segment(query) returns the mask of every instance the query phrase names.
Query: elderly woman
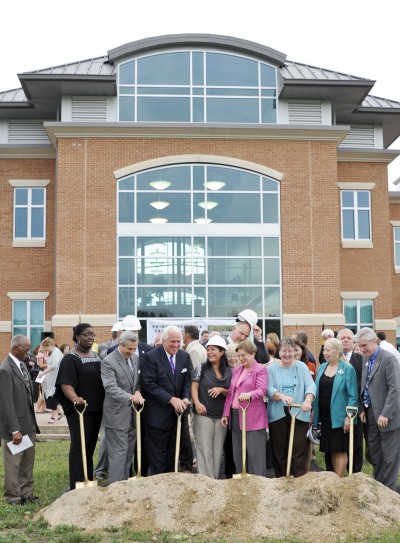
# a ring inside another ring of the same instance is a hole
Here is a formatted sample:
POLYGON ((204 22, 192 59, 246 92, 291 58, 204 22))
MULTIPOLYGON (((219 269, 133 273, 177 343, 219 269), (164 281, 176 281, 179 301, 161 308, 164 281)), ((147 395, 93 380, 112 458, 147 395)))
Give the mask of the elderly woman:
POLYGON ((198 469, 199 473, 218 479, 220 471, 224 442, 226 434, 226 428, 220 424, 225 400, 231 380, 231 368, 227 365, 226 348, 226 342, 222 337, 214 336, 206 343, 207 355, 207 361, 194 369, 192 375, 191 393, 194 406, 194 431, 196 442, 198 469))
POLYGON ((346 406, 358 407, 357 380, 354 368, 344 359, 342 342, 334 338, 329 338, 324 345, 324 358, 326 362, 319 367, 316 380, 317 393, 314 403, 314 426, 321 422, 320 452, 330 453, 333 469, 340 477, 344 476, 348 458, 349 442, 348 435, 350 424, 346 411, 346 406))
POLYGON ((74 406, 81 410, 85 401, 87 405, 84 416, 86 454, 88 477, 93 481, 93 455, 97 442, 101 423, 104 397, 104 389, 102 384, 100 367, 101 361, 99 355, 92 350, 95 336, 92 326, 87 323, 79 323, 73 330, 73 341, 75 345, 71 352, 63 357, 59 370, 56 383, 60 398, 60 402, 63 406, 69 427, 71 440, 69 455, 69 474, 71 491, 75 488, 76 482, 84 481, 79 416, 74 406))
POLYGON ((242 468, 242 411, 240 407, 248 404, 246 415, 246 436, 248 473, 262 476, 266 476, 266 429, 269 425, 264 400, 268 382, 267 368, 256 362, 255 357, 258 348, 248 339, 239 343, 236 348, 241 364, 233 369, 231 382, 224 406, 222 424, 227 427, 229 423, 232 430, 233 455, 236 469, 236 473, 240 473, 242 468))
POLYGON ((268 400, 269 432, 271 443, 275 472, 277 477, 283 477, 287 471, 287 461, 291 420, 290 407, 293 403, 301 405, 296 421, 294 433, 292 459, 290 472, 295 478, 304 475, 306 469, 308 450, 307 433, 309 426, 312 403, 315 397, 316 387, 306 364, 295 359, 295 342, 291 339, 283 339, 280 343, 279 348, 280 360, 269 367, 268 400))

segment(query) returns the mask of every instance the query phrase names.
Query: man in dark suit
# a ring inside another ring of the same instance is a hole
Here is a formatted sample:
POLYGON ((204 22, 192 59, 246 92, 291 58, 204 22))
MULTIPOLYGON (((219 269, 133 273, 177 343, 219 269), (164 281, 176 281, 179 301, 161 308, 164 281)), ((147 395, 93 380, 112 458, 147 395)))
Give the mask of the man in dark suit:
POLYGON ((368 433, 368 449, 373 467, 373 474, 375 479, 391 489, 396 491, 400 462, 400 366, 394 355, 378 346, 376 333, 369 328, 362 328, 356 335, 355 339, 363 356, 363 366, 361 386, 361 393, 363 404, 362 420, 367 423, 368 433))
POLYGON ((361 400, 362 359, 362 355, 354 352, 354 333, 349 329, 345 328, 340 330, 337 335, 337 339, 341 341, 343 348, 344 356, 349 363, 354 367, 356 373, 359 402, 358 407, 357 424, 354 424, 354 437, 353 460, 353 473, 360 472, 362 471, 363 461, 363 424, 361 420, 361 414, 363 411, 363 404, 361 400))
POLYGON ((105 357, 101 364, 101 375, 105 393, 103 408, 103 423, 105 430, 105 440, 108 453, 109 470, 109 483, 128 479, 136 442, 135 418, 132 404, 143 404, 143 399, 138 389, 139 381, 139 359, 134 353, 137 347, 138 337, 135 332, 126 331, 121 334, 118 347, 110 354, 105 357))
POLYGON ((22 505, 27 501, 36 502, 39 498, 33 494, 34 479, 33 472, 35 453, 35 439, 38 429, 34 412, 32 383, 24 361, 30 350, 31 344, 28 337, 21 335, 17 335, 12 338, 11 345, 11 350, 8 356, 0 365, 0 430, 4 467, 4 495, 7 502, 14 505, 22 505), (17 454, 13 455, 6 443, 11 441, 17 446, 27 434, 34 445, 17 454))
POLYGON ((180 348, 182 339, 180 328, 173 326, 167 326, 162 333, 162 344, 144 355, 144 361, 141 367, 141 390, 146 402, 143 412, 143 418, 145 429, 145 439, 151 474, 166 473, 174 470, 174 461, 176 441, 177 413, 183 413, 190 403, 191 364, 189 355, 180 348))

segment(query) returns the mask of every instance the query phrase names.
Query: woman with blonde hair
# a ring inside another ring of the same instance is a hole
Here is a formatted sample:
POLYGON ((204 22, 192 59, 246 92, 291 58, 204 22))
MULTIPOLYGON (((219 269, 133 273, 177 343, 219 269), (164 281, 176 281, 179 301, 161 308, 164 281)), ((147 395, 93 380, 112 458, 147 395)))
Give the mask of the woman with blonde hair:
POLYGON ((314 404, 314 426, 321 422, 320 452, 331 453, 333 469, 340 477, 344 476, 348 459, 349 441, 348 434, 350 426, 350 421, 346 411, 346 406, 358 407, 357 380, 355 370, 345 359, 343 355, 343 346, 341 342, 333 337, 325 341, 323 354, 326 361, 318 369, 316 380, 317 389, 314 404))

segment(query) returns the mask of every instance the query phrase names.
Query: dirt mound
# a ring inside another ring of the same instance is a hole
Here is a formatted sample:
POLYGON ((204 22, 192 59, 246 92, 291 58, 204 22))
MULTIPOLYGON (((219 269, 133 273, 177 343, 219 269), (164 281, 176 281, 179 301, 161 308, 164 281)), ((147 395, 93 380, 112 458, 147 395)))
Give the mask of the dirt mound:
POLYGON ((255 476, 242 479, 216 480, 200 475, 178 474, 166 474, 135 480, 115 483, 106 488, 93 487, 72 491, 62 496, 51 505, 38 513, 52 525, 69 524, 91 531, 112 527, 128 526, 133 529, 155 531, 164 530, 179 534, 200 534, 224 537, 230 540, 261 537, 278 538, 295 536, 314 543, 319 540, 332 541, 351 534, 359 536, 378 532, 383 528, 400 526, 400 495, 388 489, 368 476, 360 473, 341 479, 332 472, 310 473, 298 479, 268 479, 255 476))

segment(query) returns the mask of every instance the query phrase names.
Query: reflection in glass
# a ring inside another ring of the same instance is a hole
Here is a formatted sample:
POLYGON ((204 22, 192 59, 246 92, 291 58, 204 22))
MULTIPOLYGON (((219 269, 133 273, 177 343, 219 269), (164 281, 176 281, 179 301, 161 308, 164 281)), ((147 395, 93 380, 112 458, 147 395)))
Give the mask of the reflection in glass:
POLYGON ((42 207, 40 208, 32 208, 31 215, 31 238, 44 238, 44 208, 42 207))
POLYGON ((369 210, 359 210, 358 213, 358 238, 361 239, 370 239, 370 227, 369 210))
POLYGON ((279 256, 279 238, 275 237, 264 237, 264 256, 279 256))
POLYGON ((190 98, 178 97, 145 97, 139 96, 137 99, 137 107, 138 111, 137 118, 137 122, 149 122, 153 121, 162 122, 190 122, 190 98))
POLYGON ((137 191, 149 191, 153 190, 162 191, 168 189, 175 191, 191 191, 191 170, 190 166, 178 166, 176 167, 170 167, 154 169, 137 174, 137 191))
POLYGON ((140 58, 137 62, 137 70, 138 84, 143 85, 190 85, 190 52, 173 52, 171 53, 162 53, 140 58))
POLYGON ((119 96, 119 121, 134 122, 135 120, 135 96, 119 96))
POLYGON ((119 237, 119 256, 134 256, 134 238, 130 236, 123 236, 119 237))
POLYGON ((119 285, 134 285, 135 276, 134 275, 134 258, 119 258, 119 285))
POLYGON ((279 207, 278 194, 274 193, 264 193, 263 198, 263 224, 279 224, 279 207))
POLYGON ((13 316, 13 323, 18 326, 27 325, 27 301, 14 301, 13 304, 14 313, 13 316))
POLYGON ((260 238, 252 237, 209 237, 207 241, 208 245, 208 256, 261 256, 261 242, 260 238))
POLYGON ((119 66, 118 70, 119 74, 119 84, 123 85, 125 84, 129 85, 133 85, 135 82, 135 61, 131 61, 120 65, 119 66))
POLYGON ((280 285, 280 275, 279 258, 268 258, 264 260, 264 284, 273 285, 280 285))
POLYGON ((137 222, 140 223, 152 222, 160 225, 161 221, 153 220, 159 217, 170 223, 187 223, 191 222, 191 202, 189 193, 175 193, 163 191, 163 198, 168 204, 159 214, 155 213, 154 206, 151 204, 154 203, 154 193, 137 192, 137 222))
POLYGON ((44 204, 44 189, 40 188, 33 188, 32 191, 32 205, 39 205, 43 206, 44 204))
POLYGON ((239 56, 220 53, 207 52, 206 55, 206 71, 207 85, 212 86, 248 86, 258 87, 258 62, 239 56))
POLYGON ((236 193, 213 193, 213 200, 218 203, 218 206, 211 210, 207 210, 207 215, 215 223, 260 223, 261 219, 260 198, 259 194, 254 194, 250 193, 246 194, 236 193))
POLYGON ((120 192, 118 200, 119 202, 119 216, 118 218, 120 223, 130 223, 135 222, 134 211, 134 192, 120 192))
POLYGON ((193 297, 191 288, 184 287, 160 286, 149 288, 142 287, 137 289, 137 310, 141 312, 145 312, 152 316, 161 317, 190 317, 192 314, 192 307, 193 297))
POLYGON ((267 287, 264 289, 265 301, 265 306, 264 310, 267 317, 280 317, 280 289, 273 287, 267 287))
POLYGON ((14 233, 15 238, 28 238, 28 208, 16 208, 15 211, 15 235, 14 233))
POLYGON ((262 272, 261 259, 237 258, 228 258, 230 259, 221 258, 215 259, 210 257, 207 262, 208 268, 208 283, 224 285, 229 284, 262 284, 262 272))
POLYGON ((119 312, 120 316, 125 316, 131 314, 135 314, 136 307, 134 293, 134 287, 119 287, 119 312))
POLYGON ((342 206, 345 207, 353 207, 354 205, 354 192, 352 191, 343 191, 341 192, 342 200, 342 206))
POLYGON ((355 211, 346 209, 342 211, 343 223, 343 239, 349 239, 354 240, 355 238, 354 215, 354 212, 355 211))
POLYGON ((259 103, 258 99, 242 98, 207 98, 207 122, 211 122, 230 123, 234 122, 239 123, 259 123, 259 103))
POLYGON ((15 204, 18 205, 27 205, 28 203, 28 189, 22 188, 16 188, 15 191, 15 204))
POLYGON ((345 320, 346 324, 352 324, 357 323, 357 301, 355 300, 345 300, 344 303, 344 312, 345 320))
POLYGON ((235 191, 253 191, 260 192, 260 175, 243 170, 231 168, 212 166, 206 166, 207 183, 206 184, 208 189, 212 190, 235 191), (217 181, 218 185, 214 182, 217 181))
POLYGON ((261 287, 252 287, 231 286, 227 287, 208 287, 208 314, 217 317, 230 317, 235 316, 245 307, 250 307, 259 314, 262 314, 262 291, 261 287))

